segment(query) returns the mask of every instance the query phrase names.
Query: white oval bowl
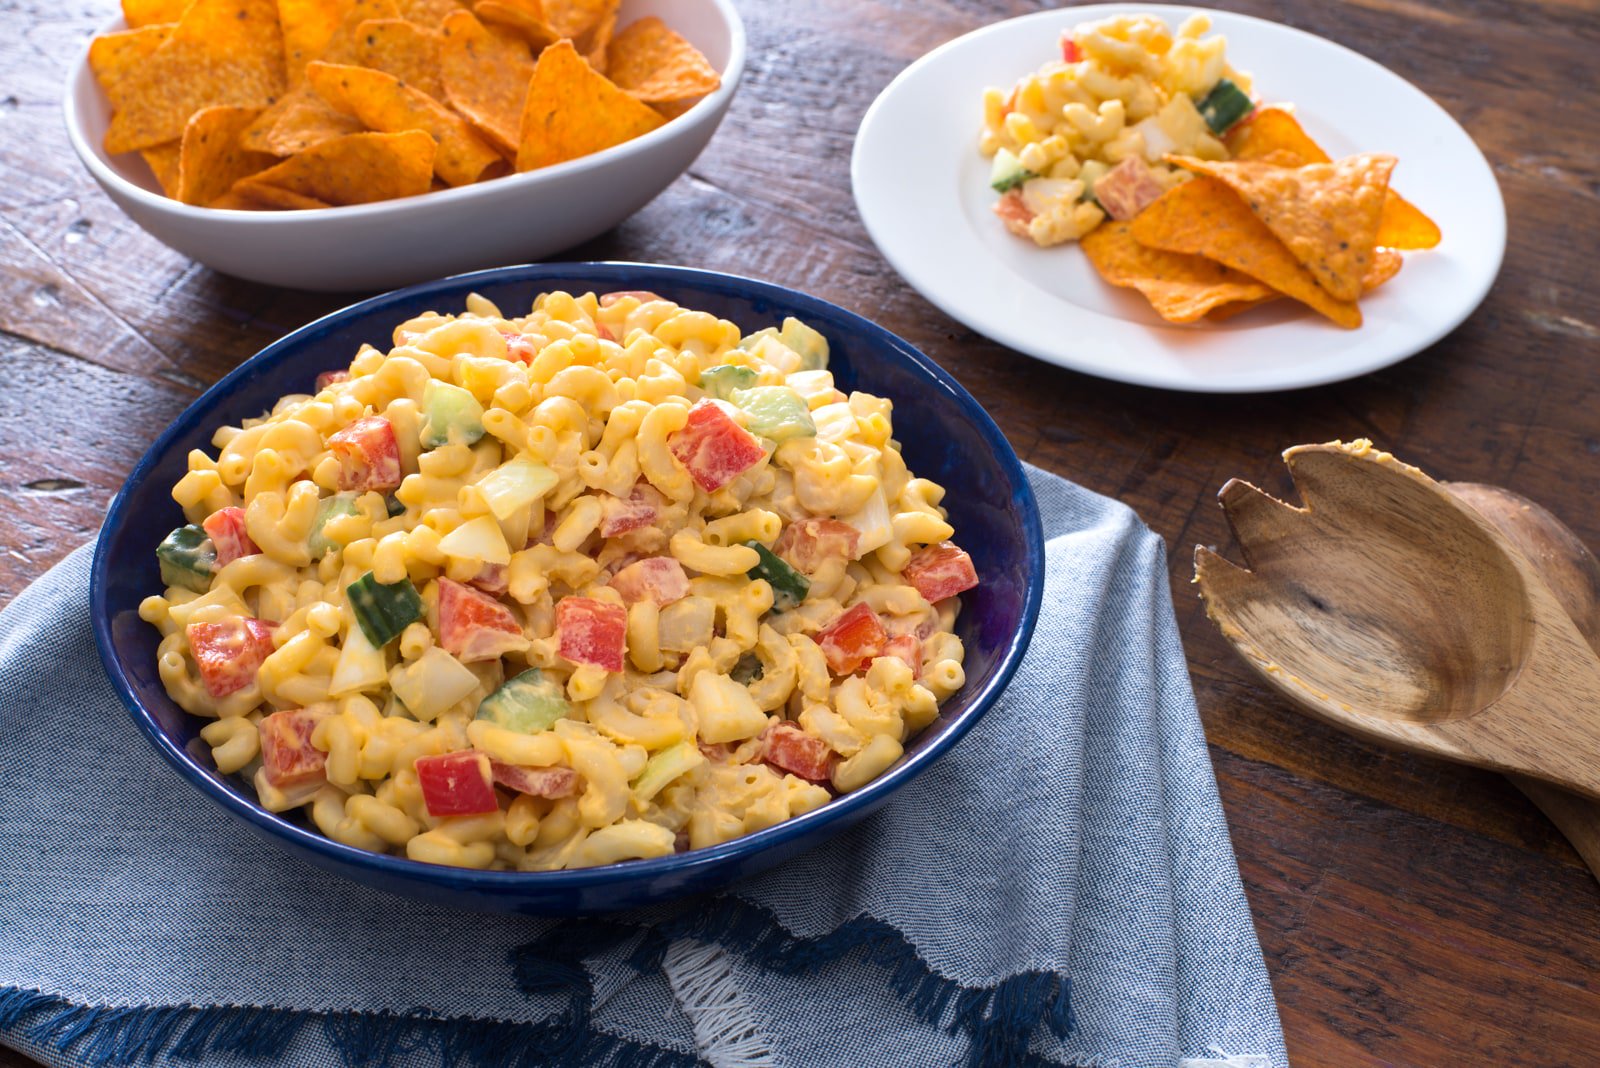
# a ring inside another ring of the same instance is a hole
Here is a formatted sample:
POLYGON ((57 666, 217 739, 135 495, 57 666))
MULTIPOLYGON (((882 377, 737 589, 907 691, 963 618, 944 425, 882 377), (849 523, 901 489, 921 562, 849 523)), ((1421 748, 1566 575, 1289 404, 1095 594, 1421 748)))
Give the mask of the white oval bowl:
MULTIPOLYGON (((160 242, 220 272, 272 285, 326 291, 384 289, 479 268, 539 259, 601 234, 644 206, 688 168, 710 140, 736 92, 745 62, 745 29, 730 0, 622 0, 619 26, 653 13, 694 44, 722 74, 722 86, 685 113, 646 135, 589 156, 534 171, 408 198, 324 209, 262 212, 213 209, 187 205, 163 195, 147 165, 137 153, 108 156, 102 146, 110 115, 109 104, 89 69, 86 48, 68 77, 64 111, 72 147, 101 187, 126 214, 160 242)), ((120 17, 102 26, 102 33, 126 28, 120 17)))

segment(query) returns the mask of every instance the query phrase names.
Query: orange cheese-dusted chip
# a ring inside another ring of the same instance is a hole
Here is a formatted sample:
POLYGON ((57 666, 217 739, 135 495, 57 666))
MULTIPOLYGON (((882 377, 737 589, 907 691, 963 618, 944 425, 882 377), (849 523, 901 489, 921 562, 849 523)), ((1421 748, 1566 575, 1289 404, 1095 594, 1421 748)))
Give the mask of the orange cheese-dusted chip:
POLYGON ((445 19, 455 12, 467 9, 465 5, 455 0, 397 0, 400 10, 400 17, 425 29, 436 30, 441 27, 445 19))
POLYGON ((279 0, 287 42, 291 39, 290 25, 298 21, 301 25, 294 32, 302 42, 292 49, 288 61, 295 71, 293 87, 263 112, 242 139, 245 148, 286 156, 322 141, 363 130, 359 122, 330 107, 304 82, 304 65, 314 60, 347 64, 356 62, 358 28, 369 20, 399 18, 395 0, 342 0, 338 7, 330 7, 322 0, 279 0), (291 3, 314 6, 318 12, 337 14, 331 33, 310 24, 311 15, 285 6, 291 3))
MULTIPOLYGON (((1263 159, 1289 165, 1331 162, 1330 157, 1304 130, 1290 112, 1278 107, 1259 108, 1227 133, 1225 144, 1234 159, 1247 160, 1263 159)), ((1443 236, 1437 224, 1391 188, 1386 195, 1376 241, 1377 246, 1406 250, 1434 248, 1443 236)))
POLYGON ((209 203, 208 207, 238 210, 302 210, 333 207, 324 201, 275 186, 250 183, 247 178, 224 194, 209 203))
POLYGON ((89 65, 113 109, 122 108, 126 97, 126 87, 129 76, 154 54, 170 35, 172 27, 168 25, 153 25, 138 29, 116 32, 99 36, 92 40, 88 54, 89 65))
POLYGON ((664 121, 661 116, 593 70, 568 40, 547 47, 539 57, 528 90, 521 122, 516 170, 526 171, 585 156, 631 139, 659 127, 664 121))
POLYGON ((1383 284, 1396 275, 1403 265, 1404 257, 1400 252, 1391 248, 1380 248, 1375 251, 1372 264, 1363 280, 1363 292, 1370 292, 1383 284))
POLYGON ((290 85, 296 85, 303 81, 305 64, 322 57, 326 48, 348 13, 349 4, 335 3, 326 0, 277 0, 288 78, 290 85))
POLYGON ((447 102, 476 126, 504 155, 516 155, 523 107, 535 63, 524 40, 490 29, 464 9, 446 18, 441 31, 440 74, 447 102))
POLYGON ((114 111, 105 139, 106 152, 115 154, 180 139, 190 114, 206 106, 267 107, 285 90, 282 43, 274 0, 194 0, 167 38, 125 81, 122 106, 114 111))
POLYGON ((614 35, 617 19, 617 10, 614 4, 602 13, 598 21, 575 40, 575 45, 585 57, 593 69, 603 74, 608 74, 608 49, 614 35))
POLYGON ((1131 223, 1131 235, 1142 245, 1171 252, 1202 256, 1244 274, 1308 306, 1344 328, 1359 328, 1363 316, 1354 302, 1335 299, 1320 287, 1311 273, 1228 186, 1214 178, 1199 176, 1175 186, 1149 205, 1131 223))
POLYGON ((181 18, 190 0, 122 0, 121 5, 125 21, 130 28, 134 29, 162 23, 176 23, 181 18))
POLYGON ((472 7, 478 18, 485 23, 504 29, 521 37, 537 52, 555 42, 561 35, 546 21, 542 0, 480 0, 472 7))
POLYGON ((422 130, 439 142, 433 165, 439 177, 449 185, 463 185, 478 181, 491 167, 505 168, 505 160, 465 120, 423 93, 404 84, 389 74, 366 68, 317 62, 307 66, 308 83, 331 105, 355 116, 372 130, 394 133, 410 130, 422 130))
POLYGON ((385 72, 440 102, 445 98, 440 76, 439 34, 402 19, 385 19, 362 22, 357 29, 356 48, 352 64, 385 72))
POLYGON ((140 154, 150 168, 163 192, 170 197, 176 197, 179 183, 179 166, 181 146, 180 142, 176 141, 140 150, 140 154))
POLYGON ((650 16, 630 24, 610 44, 607 74, 615 84, 638 99, 650 103, 675 102, 703 96, 720 87, 720 75, 693 45, 668 27, 658 18, 650 16))
POLYGON ((244 131, 258 115, 258 109, 219 106, 196 111, 187 124, 181 146, 177 199, 189 204, 201 205, 208 204, 225 193, 240 179, 264 170, 277 161, 270 155, 245 149, 238 143, 244 131))
POLYGON ((1235 191, 1332 297, 1354 301, 1361 293, 1361 281, 1370 266, 1389 176, 1395 164, 1395 157, 1371 152, 1330 163, 1290 168, 1254 161, 1211 162, 1187 157, 1167 157, 1170 161, 1190 171, 1215 176, 1235 191))
POLYGON ((579 40, 585 33, 597 27, 609 13, 614 16, 619 5, 619 0, 543 0, 542 6, 546 21, 558 35, 574 40, 574 44, 583 52, 586 42, 579 40))
POLYGON ((346 205, 418 195, 429 191, 437 145, 432 137, 418 129, 398 133, 358 133, 320 143, 264 171, 235 183, 235 190, 246 196, 260 195, 269 186, 333 205, 346 205))
POLYGON ((1216 307, 1239 301, 1257 301, 1275 296, 1273 289, 1245 275, 1201 257, 1151 249, 1140 244, 1131 236, 1129 223, 1108 221, 1081 239, 1082 249, 1098 272, 1111 285, 1139 290, 1163 319, 1180 323, 1194 322, 1216 307))

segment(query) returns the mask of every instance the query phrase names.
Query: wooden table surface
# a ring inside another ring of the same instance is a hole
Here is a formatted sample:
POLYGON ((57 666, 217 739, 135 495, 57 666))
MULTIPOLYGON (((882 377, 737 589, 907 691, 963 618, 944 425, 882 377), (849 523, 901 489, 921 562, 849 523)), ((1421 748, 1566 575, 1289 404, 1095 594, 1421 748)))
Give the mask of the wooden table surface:
MULTIPOLYGON (((973 334, 911 292, 875 250, 854 209, 847 172, 853 137, 866 106, 906 63, 956 35, 1036 6, 975 0, 739 0, 752 45, 746 81, 713 144, 685 176, 634 218, 565 258, 645 260, 733 271, 796 287, 863 313, 910 340, 955 374, 993 414, 1022 457, 1132 505, 1167 542, 1180 625, 1232 833, 1295 1065, 1593 1065, 1600 1057, 1600 888, 1542 816, 1498 776, 1378 750, 1302 718, 1252 679, 1206 619, 1188 581, 1196 542, 1234 551, 1213 494, 1232 475, 1289 494, 1278 451, 1293 443, 1365 436, 1443 478, 1504 484, 1543 502, 1589 542, 1600 546, 1600 271, 1600 103, 1592 71, 1600 20, 1595 0, 1247 0, 1219 5, 1280 20, 1368 54, 1431 94, 1468 130, 1489 157, 1505 194, 1511 232, 1504 270, 1484 305, 1450 337, 1400 366, 1352 382, 1301 392, 1231 398, 1181 395, 1107 383, 1033 361, 973 334)), ((352 299, 277 290, 222 277, 171 252, 141 232, 96 189, 68 146, 58 108, 65 70, 110 6, 103 0, 0 0, 0 124, 0 534, 0 604, 96 531, 108 500, 149 442, 199 391, 271 340, 352 299)), ((0 1066, 30 1063, 0 1049, 0 1066)))

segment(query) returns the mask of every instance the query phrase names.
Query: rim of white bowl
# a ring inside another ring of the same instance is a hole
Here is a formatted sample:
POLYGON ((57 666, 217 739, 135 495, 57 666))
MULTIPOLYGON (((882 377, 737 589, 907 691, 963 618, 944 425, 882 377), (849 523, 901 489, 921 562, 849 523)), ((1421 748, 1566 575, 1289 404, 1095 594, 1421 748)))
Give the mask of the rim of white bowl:
MULTIPOLYGON (((144 206, 190 219, 223 221, 244 226, 280 226, 305 220, 346 219, 383 216, 508 192, 623 162, 712 119, 727 105, 742 79, 746 58, 746 36, 743 22, 730 0, 702 0, 720 15, 729 33, 729 53, 718 89, 697 101, 693 107, 649 133, 592 154, 539 169, 414 196, 361 204, 289 211, 258 211, 194 206, 151 191, 123 177, 112 165, 102 146, 91 142, 78 119, 77 94, 79 85, 89 85, 92 92, 104 94, 92 76, 85 78, 91 41, 85 44, 67 74, 62 103, 70 144, 95 179, 144 206)), ((129 28, 120 14, 100 26, 96 36, 129 28)))

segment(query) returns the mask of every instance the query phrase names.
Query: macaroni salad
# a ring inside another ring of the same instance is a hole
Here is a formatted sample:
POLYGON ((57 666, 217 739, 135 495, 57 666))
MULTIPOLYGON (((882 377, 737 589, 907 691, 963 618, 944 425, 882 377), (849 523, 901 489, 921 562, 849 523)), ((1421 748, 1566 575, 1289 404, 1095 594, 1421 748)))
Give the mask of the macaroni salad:
POLYGON ((1249 79, 1226 65, 1224 37, 1205 37, 1211 20, 1197 13, 1173 32, 1155 15, 1118 16, 1080 25, 1061 36, 1062 58, 1019 80, 1007 95, 995 87, 984 91, 980 153, 994 159, 990 185, 1003 196, 994 209, 1009 230, 1044 247, 1080 239, 1108 217, 1127 220, 1189 174, 1163 161, 1170 153, 1214 161, 1228 157, 1219 135, 1251 110, 1249 79))
POLYGON ((517 319, 475 294, 461 315, 426 314, 397 326, 389 351, 364 345, 348 369, 320 375, 313 393, 283 396, 269 414, 216 432, 214 454, 195 449, 172 495, 188 517, 156 550, 165 591, 142 602, 141 618, 162 630, 158 672, 176 703, 210 722, 201 731, 219 771, 250 776, 262 805, 276 812, 304 807, 320 832, 343 844, 447 865, 529 871, 591 866, 715 845, 805 813, 880 776, 964 681, 957 596, 979 580, 939 505, 945 489, 908 471, 892 434, 890 400, 834 388, 825 338, 794 318, 745 337, 735 324, 643 292, 574 295, 554 291, 517 319))

